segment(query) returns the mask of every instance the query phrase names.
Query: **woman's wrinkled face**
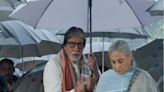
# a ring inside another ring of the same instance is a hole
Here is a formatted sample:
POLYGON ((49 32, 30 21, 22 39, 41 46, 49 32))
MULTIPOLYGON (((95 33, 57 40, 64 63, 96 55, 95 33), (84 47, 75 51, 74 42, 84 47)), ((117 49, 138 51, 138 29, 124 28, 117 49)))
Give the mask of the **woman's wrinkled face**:
POLYGON ((123 52, 119 51, 116 51, 112 52, 110 55, 109 53, 109 57, 113 70, 115 71, 119 74, 123 74, 127 72, 129 69, 130 68, 132 67, 132 55, 131 54, 125 55, 123 52))

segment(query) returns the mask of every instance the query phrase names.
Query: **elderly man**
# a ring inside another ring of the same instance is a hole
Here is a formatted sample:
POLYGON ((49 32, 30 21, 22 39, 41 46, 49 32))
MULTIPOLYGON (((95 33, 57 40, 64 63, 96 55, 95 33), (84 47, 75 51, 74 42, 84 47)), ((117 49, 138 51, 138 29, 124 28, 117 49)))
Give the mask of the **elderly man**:
POLYGON ((95 85, 96 84, 98 80, 100 75, 99 74, 98 68, 96 62, 96 57, 91 52, 88 56, 88 59, 84 58, 86 57, 82 55, 83 50, 85 46, 86 38, 82 29, 80 28, 74 27, 70 27, 72 28, 68 29, 65 35, 64 40, 61 51, 52 59, 46 64, 44 71, 43 81, 44 85, 45 92, 86 92, 90 92, 94 91, 95 85))

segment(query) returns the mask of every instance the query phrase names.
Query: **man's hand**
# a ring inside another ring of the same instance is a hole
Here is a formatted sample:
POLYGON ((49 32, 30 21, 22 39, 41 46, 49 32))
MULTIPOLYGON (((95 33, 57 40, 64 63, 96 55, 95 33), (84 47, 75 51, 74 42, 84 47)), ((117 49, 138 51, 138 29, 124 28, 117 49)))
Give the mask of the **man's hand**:
POLYGON ((87 80, 86 85, 87 89, 85 89, 89 92, 93 92, 91 91, 94 90, 95 85, 95 81, 93 77, 89 77, 87 80))
POLYGON ((92 72, 91 76, 96 80, 95 85, 98 81, 100 76, 100 74, 99 70, 97 66, 96 59, 95 55, 93 53, 89 53, 91 54, 88 54, 88 62, 87 62, 91 70, 91 74, 92 72))
POLYGON ((91 69, 94 70, 96 68, 97 68, 96 62, 96 58, 94 54, 93 53, 89 53, 88 56, 88 62, 87 62, 91 69))
POLYGON ((89 92, 93 92, 91 91, 93 90, 95 86, 95 82, 94 78, 90 77, 86 80, 82 80, 77 88, 78 92, 87 92, 85 91, 89 92))

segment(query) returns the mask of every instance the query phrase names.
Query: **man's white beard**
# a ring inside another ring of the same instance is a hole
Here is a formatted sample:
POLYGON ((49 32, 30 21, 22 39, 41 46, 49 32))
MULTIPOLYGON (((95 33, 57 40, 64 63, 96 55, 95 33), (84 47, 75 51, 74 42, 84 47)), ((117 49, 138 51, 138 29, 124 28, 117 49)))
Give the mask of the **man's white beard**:
POLYGON ((74 55, 70 55, 70 60, 74 63, 76 63, 80 60, 81 56, 81 55, 76 56, 74 55))

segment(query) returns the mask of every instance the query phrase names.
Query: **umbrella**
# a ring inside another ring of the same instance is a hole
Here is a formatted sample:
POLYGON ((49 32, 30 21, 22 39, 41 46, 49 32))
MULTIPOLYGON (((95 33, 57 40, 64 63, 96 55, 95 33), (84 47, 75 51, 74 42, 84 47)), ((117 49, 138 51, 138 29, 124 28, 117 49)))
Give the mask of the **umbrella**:
POLYGON ((9 19, 8 15, 13 11, 13 8, 12 8, 8 6, 0 6, 0 21, 3 21, 9 19))
MULTIPOLYGON (((103 37, 118 38, 125 38, 129 39, 142 38, 147 38, 148 37, 145 33, 142 28, 122 28, 120 29, 113 29, 106 31, 108 30, 104 31, 96 31, 92 32, 92 37, 103 37)), ((66 30, 62 31, 59 31, 55 34, 58 35, 64 35, 66 31, 66 30)), ((90 37, 90 33, 86 32, 85 33, 86 37, 90 37)))
POLYGON ((136 50, 134 54, 134 57, 137 63, 137 65, 143 69, 148 71, 153 65, 157 64, 162 62, 163 64, 163 39, 155 39, 155 40, 137 49, 136 50))
POLYGON ((153 16, 162 16, 164 11, 164 6, 163 8, 164 2, 163 0, 161 0, 157 2, 150 7, 145 11, 147 11, 153 16))
POLYGON ((11 12, 16 8, 16 6, 22 3, 25 3, 23 1, 19 0, 0 0, 0 21, 2 21, 11 19, 13 19, 8 17, 11 12))
POLYGON ((40 64, 34 67, 34 68, 30 70, 17 82, 14 92, 44 92, 43 83, 43 70, 45 66, 46 63, 41 63, 43 64, 40 64))
MULTIPOLYGON (((20 59, 16 58, 9 58, 13 60, 16 68, 20 70, 18 71, 23 71, 25 73, 30 70, 35 66, 42 63, 47 62, 50 58, 55 56, 57 54, 50 54, 52 55, 47 55, 40 57, 28 57, 18 58, 20 59), (23 58, 23 63, 22 61, 23 58)), ((18 72, 17 72, 17 73, 21 74, 18 72)))
POLYGON ((149 35, 144 31, 143 26, 156 20, 162 17, 152 17, 148 14, 145 13, 145 7, 143 6, 151 6, 149 5, 153 3, 146 0, 102 0, 104 1, 96 0, 44 0, 40 0, 38 1, 30 2, 25 6, 16 12, 10 15, 12 17, 23 21, 31 25, 36 28, 41 28, 50 29, 57 30, 55 29, 62 30, 67 30, 70 26, 75 26, 83 28, 86 33, 89 33, 90 39, 90 49, 92 53, 92 33, 101 34, 104 38, 104 36, 116 38, 132 38, 130 39, 139 38, 147 38, 149 35), (140 26, 141 30, 137 30, 140 26), (138 10, 136 6, 140 8, 138 10), (30 13, 30 16, 26 16, 29 15, 30 13))
POLYGON ((43 63, 47 62, 47 60, 33 60, 29 61, 26 61, 19 63, 16 64, 15 67, 22 71, 24 70, 24 72, 27 72, 28 71, 37 65, 43 63), (25 67, 22 67, 23 66, 25 67), (23 68, 24 68, 24 69, 23 70, 23 68))
POLYGON ((1 31, 0 34, 3 35, 4 38, 1 38, 0 41, 0 57, 12 57, 19 58, 21 57, 40 56, 38 57, 49 54, 53 54, 57 53, 60 49, 61 46, 60 43, 54 35, 53 37, 51 33, 47 34, 45 33, 47 32, 36 30, 37 31, 31 30, 32 29, 26 27, 27 25, 20 23, 22 22, 16 21, 5 21, 0 23, 0 27, 1 31))
MULTIPOLYGON (((142 2, 146 2, 148 0, 102 0, 104 1, 96 0, 85 0, 40 0, 38 1, 30 2, 22 8, 16 12, 10 15, 12 17, 23 21, 33 26, 33 27, 40 28, 50 29, 67 30, 70 26, 75 26, 83 28, 87 33, 87 31, 98 32, 103 32, 105 35, 108 31, 109 33, 108 37, 109 37, 113 36, 111 35, 112 33, 116 34, 117 33, 122 35, 114 35, 115 37, 119 37, 119 36, 123 37, 124 33, 126 34, 130 34, 124 38, 130 38, 129 35, 137 33, 138 36, 135 35, 133 38, 139 38, 137 37, 146 38, 148 34, 145 34, 139 30, 134 29, 132 28, 141 27, 159 18, 153 18, 149 16, 140 17, 138 16, 142 16, 136 12, 134 13, 133 9, 137 9, 134 7, 131 8, 130 4, 137 4, 132 2, 139 1, 140 3, 136 5, 141 6, 142 2), (122 29, 122 28, 127 30, 125 31, 119 30, 122 29), (87 5, 93 5, 90 7, 87 5), (144 20, 140 20, 141 17, 144 20), (90 4, 87 3, 90 1, 90 4), (130 30, 126 29, 130 28, 130 30), (29 15, 30 13, 30 16, 26 16, 29 15)), ((143 7, 139 9, 142 10, 142 14, 145 11, 143 7)), ((148 4, 142 6, 150 5, 149 4, 151 3, 147 2, 148 4)))

